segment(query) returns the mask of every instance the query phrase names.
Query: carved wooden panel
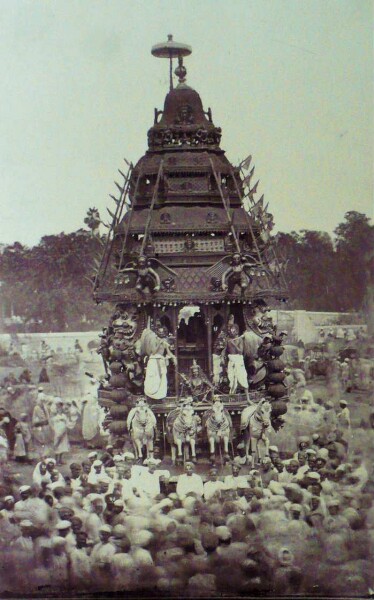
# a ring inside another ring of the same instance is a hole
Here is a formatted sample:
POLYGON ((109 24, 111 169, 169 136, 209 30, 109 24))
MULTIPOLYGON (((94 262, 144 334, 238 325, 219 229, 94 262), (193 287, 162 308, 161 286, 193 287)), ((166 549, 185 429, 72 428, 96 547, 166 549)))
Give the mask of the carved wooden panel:
MULTIPOLYGON (((189 238, 193 244, 193 248, 189 251, 206 252, 224 252, 224 240, 220 238, 201 239, 189 238)), ((154 250, 156 254, 184 252, 186 251, 186 239, 174 240, 154 240, 154 250)))

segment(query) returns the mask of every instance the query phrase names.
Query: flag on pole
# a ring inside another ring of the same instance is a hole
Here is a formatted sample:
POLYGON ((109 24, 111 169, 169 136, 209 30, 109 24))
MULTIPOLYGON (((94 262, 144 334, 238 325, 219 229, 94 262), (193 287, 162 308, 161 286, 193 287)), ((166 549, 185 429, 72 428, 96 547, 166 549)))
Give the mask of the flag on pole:
POLYGON ((246 170, 248 169, 251 163, 252 157, 252 155, 250 155, 240 163, 239 168, 246 170))
POLYGON ((258 202, 252 206, 251 211, 252 216, 256 219, 257 218, 263 213, 263 209, 264 195, 262 195, 258 202))
MULTIPOLYGON (((249 190, 249 195, 253 196, 257 191, 258 183, 259 185, 259 179, 250 191, 249 190)), ((262 195, 262 199, 263 201, 263 197, 262 195)))
POLYGON ((243 184, 245 187, 249 187, 250 186, 250 182, 253 175, 254 173, 255 167, 254 165, 248 175, 245 176, 243 180, 243 184))

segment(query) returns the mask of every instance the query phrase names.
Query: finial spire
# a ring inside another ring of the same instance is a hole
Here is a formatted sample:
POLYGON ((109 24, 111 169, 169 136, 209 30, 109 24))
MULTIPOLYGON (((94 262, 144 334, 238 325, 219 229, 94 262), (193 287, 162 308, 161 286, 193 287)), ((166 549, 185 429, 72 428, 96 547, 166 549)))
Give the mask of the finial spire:
POLYGON ((168 34, 168 38, 167 42, 160 43, 153 46, 151 50, 152 55, 161 58, 169 58, 170 64, 169 73, 170 71, 170 90, 173 90, 172 71, 172 62, 173 58, 178 58, 178 66, 175 70, 175 73, 178 77, 179 83, 183 83, 186 78, 187 71, 183 63, 183 57, 191 54, 192 50, 191 46, 173 41, 173 34, 168 34))

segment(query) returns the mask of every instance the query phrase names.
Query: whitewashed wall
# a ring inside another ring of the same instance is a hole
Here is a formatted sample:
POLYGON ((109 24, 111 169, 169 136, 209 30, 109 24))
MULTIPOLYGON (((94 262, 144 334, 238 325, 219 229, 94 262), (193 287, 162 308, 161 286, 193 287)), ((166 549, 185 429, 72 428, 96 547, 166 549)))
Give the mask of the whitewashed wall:
POLYGON ((0 334, 0 345, 6 349, 12 344, 19 353, 23 356, 27 356, 36 351, 40 354, 41 344, 43 340, 56 352, 61 351, 65 353, 73 351, 75 341, 77 338, 84 352, 88 352, 88 343, 92 341, 98 342, 99 331, 90 331, 88 332, 72 332, 50 333, 34 333, 26 334, 20 333, 16 335, 12 334, 0 334))

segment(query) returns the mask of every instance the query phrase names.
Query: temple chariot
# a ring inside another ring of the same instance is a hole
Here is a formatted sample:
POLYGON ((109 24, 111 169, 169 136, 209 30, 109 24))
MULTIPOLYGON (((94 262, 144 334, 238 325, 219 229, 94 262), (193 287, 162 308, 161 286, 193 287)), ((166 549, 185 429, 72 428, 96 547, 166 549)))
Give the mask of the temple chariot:
POLYGON ((173 418, 184 410, 201 421, 200 430, 204 428, 207 413, 217 401, 231 421, 229 454, 235 452, 235 441, 239 442, 243 410, 265 398, 270 402, 273 427, 279 426, 281 416, 286 410, 282 351, 282 334, 273 327, 268 313, 288 298, 282 264, 278 260, 272 235, 273 219, 262 198, 255 200, 258 184, 253 181, 254 169, 250 155, 238 167, 231 164, 221 146, 221 128, 215 125, 211 109, 205 110, 200 95, 186 83, 186 68, 182 60, 191 53, 191 47, 175 42, 170 35, 168 41, 152 47, 152 55, 170 60, 170 89, 166 96, 163 110, 154 109, 154 122, 148 132, 148 149, 135 165, 127 163, 127 172, 120 172, 124 179, 110 213, 112 221, 94 283, 94 298, 98 303, 107 302, 113 304, 113 316, 102 332, 100 350, 108 377, 99 391, 99 402, 108 409, 107 425, 112 433, 120 438, 129 430, 129 414, 137 405, 146 406, 155 414, 157 435, 163 455, 173 449, 173 418), (174 72, 178 80, 174 88, 172 60, 179 62, 174 72))

